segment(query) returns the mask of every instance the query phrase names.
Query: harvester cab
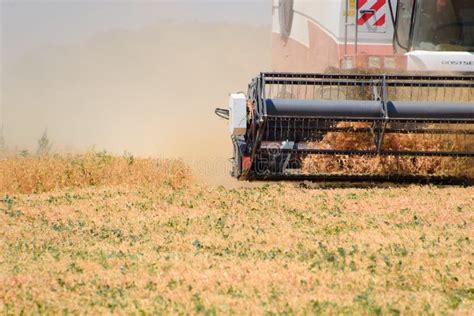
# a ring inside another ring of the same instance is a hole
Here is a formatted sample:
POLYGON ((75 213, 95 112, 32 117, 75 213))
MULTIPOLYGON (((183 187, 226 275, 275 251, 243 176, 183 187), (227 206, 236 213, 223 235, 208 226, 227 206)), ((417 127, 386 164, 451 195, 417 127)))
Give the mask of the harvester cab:
POLYGON ((474 2, 465 0, 398 0, 396 4, 386 0, 337 0, 327 1, 331 8, 341 7, 341 27, 337 27, 328 46, 319 47, 330 40, 324 37, 331 29, 323 8, 310 5, 312 1, 275 1, 274 15, 279 21, 280 28, 274 31, 273 72, 260 74, 249 83, 247 94, 239 93, 230 95, 228 109, 216 109, 217 115, 228 119, 234 151, 231 175, 241 180, 380 181, 472 184, 474 180, 474 76, 473 41, 474 2), (350 72, 344 66, 351 55, 359 66, 350 72), (338 60, 328 59, 329 65, 319 61, 321 52, 326 56, 339 56, 338 60), (427 26, 428 17, 442 19, 436 14, 444 15, 443 20, 427 26), (395 66, 390 60, 405 60, 404 69, 395 66), (375 57, 386 62, 374 72, 375 57), (384 42, 391 33, 391 52, 383 51, 388 46, 384 42), (355 32, 351 38, 347 29, 352 20, 355 32), (304 69, 315 72, 288 72, 290 68, 304 69), (367 60, 365 69, 360 71, 360 60, 367 60), (457 73, 439 74, 446 68, 457 73), (306 23, 309 31, 298 34, 306 23), (317 28, 327 23, 323 32, 317 28), (302 44, 308 38, 306 51, 302 44), (291 28, 295 22, 299 28, 291 28), (383 25, 388 20, 393 24, 383 25), (363 28, 366 33, 357 33, 363 28), (412 73, 421 69, 423 73, 412 73))
POLYGON ((393 7, 389 5, 391 10, 392 21, 395 26, 394 30, 393 43, 397 52, 406 56, 407 69, 421 71, 441 71, 474 72, 474 2, 467 0, 399 0, 397 6, 397 14, 393 16, 393 7))

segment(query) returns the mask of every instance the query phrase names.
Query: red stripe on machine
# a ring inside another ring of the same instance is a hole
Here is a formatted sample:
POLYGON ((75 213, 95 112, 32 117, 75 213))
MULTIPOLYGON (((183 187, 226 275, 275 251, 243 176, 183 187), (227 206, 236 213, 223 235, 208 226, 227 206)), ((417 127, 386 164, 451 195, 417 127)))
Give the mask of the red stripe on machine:
POLYGON ((374 14, 366 13, 360 17, 358 21, 358 25, 361 26, 365 24, 373 15, 374 14))
POLYGON ((379 11, 386 3, 386 0, 378 0, 371 8, 371 10, 379 11))
POLYGON ((374 25, 375 26, 381 26, 385 25, 385 23, 386 15, 385 14, 379 19, 378 19, 374 25))

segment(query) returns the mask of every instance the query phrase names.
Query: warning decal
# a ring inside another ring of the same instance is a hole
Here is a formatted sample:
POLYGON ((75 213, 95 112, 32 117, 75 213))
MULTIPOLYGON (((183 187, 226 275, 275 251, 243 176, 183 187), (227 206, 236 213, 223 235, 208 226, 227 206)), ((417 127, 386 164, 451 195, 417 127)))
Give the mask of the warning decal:
POLYGON ((359 12, 359 17, 357 23, 359 27, 361 32, 385 32, 386 28, 387 0, 358 0, 359 6, 358 10, 359 12))

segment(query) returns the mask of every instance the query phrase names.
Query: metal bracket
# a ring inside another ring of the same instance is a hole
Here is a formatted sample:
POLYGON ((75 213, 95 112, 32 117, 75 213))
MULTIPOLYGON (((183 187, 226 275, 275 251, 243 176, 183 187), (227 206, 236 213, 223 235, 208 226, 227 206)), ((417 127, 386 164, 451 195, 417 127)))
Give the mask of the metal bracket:
POLYGON ((388 114, 387 101, 388 98, 387 91, 386 76, 384 75, 381 82, 381 92, 380 99, 382 107, 382 114, 383 120, 375 123, 377 129, 377 133, 375 137, 375 142, 377 154, 380 155, 382 148, 386 127, 390 119, 388 114))
MULTIPOLYGON (((285 149, 291 149, 295 150, 297 147, 296 143, 292 141, 285 141, 284 143, 283 141, 282 148, 285 149)), ((284 173, 287 168, 290 161, 291 155, 292 154, 287 154, 283 163, 282 170, 284 173)))

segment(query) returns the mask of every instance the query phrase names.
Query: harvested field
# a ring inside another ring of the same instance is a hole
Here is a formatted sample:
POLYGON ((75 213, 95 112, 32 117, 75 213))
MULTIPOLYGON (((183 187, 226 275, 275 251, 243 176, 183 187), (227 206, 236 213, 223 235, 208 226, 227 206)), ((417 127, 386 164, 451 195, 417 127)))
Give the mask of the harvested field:
MULTIPOLYGON (((162 179, 163 173, 154 173, 150 181, 128 180, 129 176, 140 172, 122 165, 123 157, 109 157, 114 163, 103 170, 117 170, 118 175, 100 173, 106 180, 71 182, 67 185, 48 185, 37 193, 23 194, 18 192, 34 192, 34 181, 26 187, 3 185, 0 210, 0 309, 4 314, 35 313, 134 313, 214 314, 218 313, 345 314, 470 314, 474 308, 474 188, 417 186, 403 187, 330 188, 313 189, 293 184, 277 184, 235 189, 213 188, 193 183, 180 162, 161 161, 158 169, 176 170, 179 186, 162 179)), ((21 158, 0 161, 0 168, 4 173, 17 165, 16 172, 8 172, 8 183, 24 183, 25 174, 35 174, 40 161, 42 170, 59 170, 48 177, 49 184, 63 179, 60 166, 71 166, 73 158, 93 162, 86 170, 101 170, 100 159, 59 157, 38 160, 21 158)), ((144 159, 145 170, 154 170, 144 159)))

